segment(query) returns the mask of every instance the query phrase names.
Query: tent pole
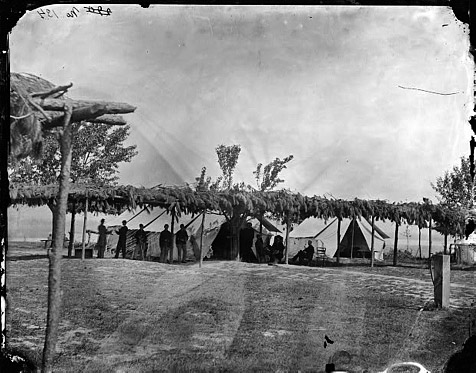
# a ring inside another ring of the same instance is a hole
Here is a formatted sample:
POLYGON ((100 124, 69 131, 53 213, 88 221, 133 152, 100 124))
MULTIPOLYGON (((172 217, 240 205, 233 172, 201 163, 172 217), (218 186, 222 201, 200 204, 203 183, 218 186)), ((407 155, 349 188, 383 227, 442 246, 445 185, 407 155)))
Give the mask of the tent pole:
MULTIPOLYGON (((165 209, 164 211, 155 218, 149 222, 149 223, 144 226, 144 230, 146 228, 156 220, 162 216, 166 211, 165 209)), ((140 214, 138 214, 133 217, 133 218, 138 215, 140 214)), ((131 219, 129 221, 133 219, 131 217, 131 219)), ((145 210, 144 208, 143 212, 145 210)))
POLYGON ((289 236, 290 224, 290 220, 289 213, 287 214, 286 225, 286 239, 285 256, 285 263, 287 266, 288 262, 288 250, 289 236))
POLYGON ((337 236, 337 255, 336 259, 337 263, 340 263, 340 250, 341 232, 341 220, 342 219, 338 218, 337 236))
POLYGON ((419 230, 419 239, 418 243, 419 247, 419 256, 421 260, 422 258, 421 243, 421 228, 422 227, 418 226, 419 230))
POLYGON ((350 259, 354 258, 353 257, 353 250, 354 240, 355 224, 355 216, 352 221, 352 231, 351 242, 351 246, 350 259))
POLYGON ((399 225, 397 221, 395 223, 395 230, 394 247, 393 264, 393 266, 396 266, 397 264, 397 259, 398 247, 397 249, 398 241, 398 231, 399 225))
POLYGON ((171 250, 169 254, 169 258, 171 265, 173 262, 173 256, 175 239, 174 238, 174 231, 175 213, 175 205, 172 209, 171 214, 171 229, 172 241, 171 250))
POLYGON ((87 197, 85 201, 84 218, 83 222, 82 241, 82 254, 81 259, 84 260, 85 258, 85 247, 86 231, 87 223, 88 205, 88 199, 87 197))
POLYGON ((128 220, 127 219, 127 223, 128 223, 147 209, 144 208, 143 209, 128 220))
POLYGON ((202 215, 201 229, 200 240, 200 253, 199 268, 203 267, 202 266, 203 257, 202 254, 203 234, 204 230, 204 224, 206 212, 205 210, 202 215))
POLYGON ((188 223, 183 227, 186 228, 187 228, 201 216, 201 214, 199 214, 188 223))
POLYGON ((372 228, 371 245, 371 267, 375 266, 374 265, 374 240, 375 230, 374 221, 375 217, 373 215, 372 218, 372 228))

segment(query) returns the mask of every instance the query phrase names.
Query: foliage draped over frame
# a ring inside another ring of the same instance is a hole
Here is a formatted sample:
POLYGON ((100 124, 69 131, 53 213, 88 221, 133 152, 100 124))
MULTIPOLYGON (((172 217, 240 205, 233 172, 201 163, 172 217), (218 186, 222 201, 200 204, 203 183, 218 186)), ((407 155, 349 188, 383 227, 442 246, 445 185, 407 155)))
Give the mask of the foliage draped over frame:
MULTIPOLYGON (((275 218, 282 218, 289 213, 293 221, 299 221, 309 217, 317 217, 327 220, 333 218, 369 218, 373 216, 377 220, 389 220, 400 224, 404 222, 424 228, 430 218, 435 222, 447 228, 451 235, 460 235, 464 229, 465 217, 464 211, 451 209, 444 205, 425 202, 390 203, 383 200, 369 200, 355 199, 351 200, 333 199, 317 196, 307 196, 286 190, 270 191, 245 191, 233 189, 226 191, 197 191, 187 186, 161 186, 150 188, 127 186, 99 186, 83 184, 71 185, 69 202, 75 201, 80 207, 88 197, 90 211, 113 213, 119 213, 125 210, 146 207, 158 207, 170 210, 174 207, 177 215, 186 214, 196 215, 206 210, 218 211, 231 215, 233 209, 248 211, 251 216, 258 216, 265 212, 271 213, 275 218)), ((57 194, 58 185, 46 185, 42 186, 15 184, 10 186, 10 205, 42 206, 53 201, 57 194)))

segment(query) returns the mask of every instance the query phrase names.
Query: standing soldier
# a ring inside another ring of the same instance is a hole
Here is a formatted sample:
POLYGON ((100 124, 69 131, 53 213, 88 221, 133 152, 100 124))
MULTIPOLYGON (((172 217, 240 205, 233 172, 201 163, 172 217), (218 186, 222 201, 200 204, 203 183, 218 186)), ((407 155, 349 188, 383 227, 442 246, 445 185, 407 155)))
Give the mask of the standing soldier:
POLYGON ((183 223, 180 225, 180 229, 176 234, 176 244, 178 252, 178 261, 184 263, 186 262, 186 246, 188 239, 188 234, 183 223))
POLYGON ((116 249, 115 258, 117 259, 119 256, 119 252, 122 251, 122 256, 123 260, 125 258, 127 237, 128 227, 126 226, 127 222, 126 220, 123 220, 122 223, 123 226, 118 230, 116 230, 116 232, 119 236, 117 245, 116 249))
POLYGON ((101 219, 100 224, 98 227, 98 231, 94 233, 96 233, 99 235, 97 245, 98 251, 97 255, 97 258, 104 258, 104 253, 106 249, 107 245, 107 234, 109 234, 108 230, 104 224, 105 223, 105 219, 101 219))
POLYGON ((160 258, 162 263, 166 263, 164 262, 170 263, 169 259, 167 259, 169 252, 169 251, 173 246, 173 237, 172 233, 168 230, 169 225, 165 223, 164 228, 164 229, 160 234, 159 240, 159 244, 161 249, 160 258))
POLYGON ((255 246, 257 255, 258 263, 260 263, 264 261, 264 255, 265 257, 264 249, 264 245, 261 235, 262 234, 258 234, 256 239, 255 242, 255 246))
MULTIPOLYGON (((137 251, 141 253, 141 260, 145 260, 146 247, 147 243, 147 234, 144 230, 144 228, 143 224, 139 224, 139 229, 135 234, 136 243, 136 247, 137 251)), ((133 256, 132 258, 133 260, 135 256, 133 252, 133 256)))

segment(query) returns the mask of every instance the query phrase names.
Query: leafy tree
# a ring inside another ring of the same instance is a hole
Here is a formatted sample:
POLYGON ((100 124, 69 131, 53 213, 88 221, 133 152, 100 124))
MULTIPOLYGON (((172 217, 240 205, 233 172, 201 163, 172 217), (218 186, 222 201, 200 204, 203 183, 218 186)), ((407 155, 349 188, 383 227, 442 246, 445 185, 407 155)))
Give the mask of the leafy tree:
POLYGON ((262 163, 258 164, 256 169, 253 173, 255 177, 257 184, 259 190, 264 191, 268 191, 274 189, 278 184, 283 182, 284 180, 280 179, 278 176, 281 171, 286 168, 286 164, 293 159, 293 155, 290 155, 282 160, 277 158, 268 164, 262 169, 262 163))
POLYGON ((225 189, 231 189, 233 184, 233 174, 237 164, 239 155, 241 151, 241 145, 232 145, 228 146, 220 145, 215 149, 218 157, 218 162, 223 174, 223 185, 225 189))
POLYGON ((474 186, 471 180, 470 169, 470 162, 468 157, 462 157, 459 166, 454 166, 451 171, 446 171, 442 177, 438 177, 435 184, 431 184, 433 189, 440 195, 439 199, 441 203, 450 207, 468 209, 472 207, 474 203, 474 186))
POLYGON ((448 235, 460 236, 464 233, 465 227, 465 222, 466 218, 475 219, 471 210, 474 206, 474 185, 471 178, 470 163, 469 157, 461 157, 460 161, 460 165, 454 166, 451 171, 446 171, 442 177, 438 177, 435 184, 431 184, 434 190, 440 194, 439 199, 442 206, 447 208, 446 213, 439 217, 440 223, 435 223, 435 229, 445 235, 445 248, 448 235))
MULTIPOLYGON (((96 185, 117 185, 118 175, 117 177, 119 162, 129 162, 137 154, 136 145, 124 146, 124 142, 129 135, 130 126, 113 127, 102 124, 84 123, 72 123, 73 139, 73 146, 71 160, 71 165, 69 181, 73 183, 81 182, 96 185)), ((10 175, 10 182, 18 182, 36 185, 44 185, 58 183, 61 168, 60 131, 53 131, 44 135, 43 144, 43 156, 39 159, 28 157, 11 162, 10 175)), ((70 244, 67 255, 71 255, 74 241, 74 234, 75 214, 79 206, 69 205, 69 209, 72 213, 70 236, 70 244)), ((54 213, 56 206, 49 203, 49 207, 53 214, 53 227, 54 225, 54 213)))
POLYGON ((212 180, 210 176, 206 177, 206 171, 207 171, 206 167, 203 167, 200 176, 195 178, 196 181, 195 188, 196 191, 217 191, 222 180, 222 177, 218 177, 216 181, 212 183, 212 180))
MULTIPOLYGON (((73 143, 70 182, 87 182, 95 184, 116 184, 118 179, 117 173, 119 162, 129 162, 137 153, 135 145, 125 147, 124 142, 129 135, 130 125, 113 128, 107 125, 86 123, 86 126, 76 122, 73 126, 73 143)), ((43 139, 43 158, 36 160, 31 157, 25 158, 13 163, 10 172, 10 182, 19 182, 43 185, 57 183, 60 169, 60 151, 57 132, 51 132, 43 139)))

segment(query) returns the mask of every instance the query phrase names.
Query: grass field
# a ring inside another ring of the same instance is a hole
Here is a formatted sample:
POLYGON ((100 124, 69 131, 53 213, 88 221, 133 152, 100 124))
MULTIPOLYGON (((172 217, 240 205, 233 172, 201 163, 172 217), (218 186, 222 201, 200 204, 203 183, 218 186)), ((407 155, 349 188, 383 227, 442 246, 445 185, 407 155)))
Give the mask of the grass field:
MULTIPOLYGON (((400 361, 417 361, 433 372, 441 372, 447 358, 460 347, 469 334, 470 321, 476 319, 476 273, 473 268, 452 271, 451 308, 444 310, 425 310, 424 306, 432 299, 433 288, 428 270, 414 265, 394 267, 381 265, 373 269, 363 265, 328 267, 271 266, 233 262, 205 262, 201 269, 194 263, 175 265, 117 259, 64 259, 63 264, 63 311, 55 364, 56 372, 95 372, 216 371, 323 372, 326 363, 333 361, 337 368, 353 372, 379 372, 392 363, 400 361), (326 334, 334 343, 325 344, 326 334)), ((45 331, 48 261, 39 244, 22 244, 10 244, 7 265, 7 309, 8 347, 21 352, 36 364, 40 363, 45 331)))

